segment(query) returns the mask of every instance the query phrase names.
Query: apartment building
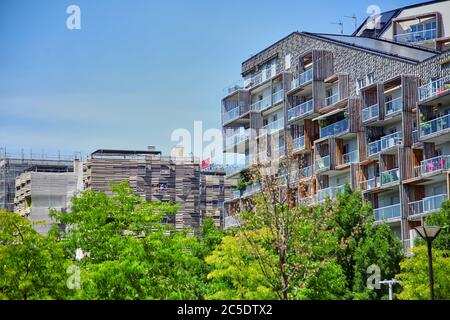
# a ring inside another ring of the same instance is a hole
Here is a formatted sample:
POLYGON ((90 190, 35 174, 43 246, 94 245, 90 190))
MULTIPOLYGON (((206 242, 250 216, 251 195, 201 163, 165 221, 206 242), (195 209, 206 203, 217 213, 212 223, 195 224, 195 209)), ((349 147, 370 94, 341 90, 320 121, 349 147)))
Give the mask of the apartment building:
MULTIPOLYGON (((439 208, 441 202, 448 198, 449 184, 448 165, 450 148, 448 113, 450 109, 450 52, 448 45, 450 34, 450 0, 422 3, 381 14, 380 25, 371 25, 367 19, 353 35, 333 35, 295 31, 242 63, 242 80, 226 90, 222 103, 222 119, 225 152, 236 154, 239 161, 227 170, 227 177, 234 178, 268 159, 275 160, 287 154, 297 159, 296 170, 303 186, 297 190, 297 202, 312 205, 333 197, 348 183, 352 188, 361 190, 364 198, 371 202, 377 223, 388 223, 408 247, 414 238, 413 228, 423 222, 423 217, 439 208)), ((259 190, 259 185, 253 185, 234 194, 233 199, 225 202, 226 220, 232 225, 236 223, 232 215, 242 210, 242 202, 259 190)))
POLYGON ((15 206, 16 182, 16 178, 29 169, 39 167, 55 167, 65 171, 73 170, 73 166, 74 160, 80 158, 77 156, 45 155, 32 153, 29 154, 25 153, 12 154, 4 152, 0 152, 0 209, 2 209, 10 212, 14 212, 15 206))
POLYGON ((82 165, 80 161, 75 161, 73 165, 65 167, 58 165, 35 165, 29 168, 23 173, 16 178, 15 189, 14 212, 26 217, 32 222, 35 229, 42 234, 47 234, 50 229, 52 224, 52 220, 49 216, 49 211, 52 209, 60 211, 67 211, 70 206, 70 202, 77 192, 81 191, 82 183, 82 165))
POLYGON ((84 162, 84 188, 111 194, 110 187, 112 183, 118 184, 124 180, 128 180, 132 189, 146 201, 163 201, 177 204, 179 209, 176 215, 166 217, 165 222, 172 224, 179 230, 187 228, 192 228, 198 232, 203 218, 211 216, 219 227, 223 224, 223 202, 229 198, 231 193, 231 182, 225 182, 225 172, 222 168, 201 170, 199 159, 185 156, 163 156, 160 151, 156 151, 152 146, 147 150, 98 150, 92 153, 90 157, 84 162))

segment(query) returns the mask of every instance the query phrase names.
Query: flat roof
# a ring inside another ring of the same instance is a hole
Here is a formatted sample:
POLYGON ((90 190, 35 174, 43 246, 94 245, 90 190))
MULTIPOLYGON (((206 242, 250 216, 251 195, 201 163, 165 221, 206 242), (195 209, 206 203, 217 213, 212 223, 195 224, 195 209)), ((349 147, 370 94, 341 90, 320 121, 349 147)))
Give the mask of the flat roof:
POLYGON ((109 149, 99 149, 90 154, 92 155, 157 155, 161 154, 161 151, 151 150, 129 150, 109 149))

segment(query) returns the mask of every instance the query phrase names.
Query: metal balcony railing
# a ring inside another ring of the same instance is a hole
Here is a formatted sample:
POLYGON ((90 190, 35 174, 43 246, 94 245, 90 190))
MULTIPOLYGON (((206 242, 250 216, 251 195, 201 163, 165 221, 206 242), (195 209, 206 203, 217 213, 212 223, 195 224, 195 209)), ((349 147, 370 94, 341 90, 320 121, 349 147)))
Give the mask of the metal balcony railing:
POLYGON ((293 141, 293 145, 295 150, 301 150, 305 148, 305 137, 303 136, 299 136, 301 137, 296 137, 293 141))
POLYGON ((436 29, 429 29, 427 30, 405 33, 394 35, 394 40, 398 42, 408 43, 412 43, 436 39, 436 29))
POLYGON ((240 115, 240 108, 238 107, 236 107, 224 113, 223 118, 223 122, 225 123, 238 118, 240 115))
POLYGON ((450 90, 450 76, 446 76, 419 87, 419 100, 422 101, 438 95, 447 91, 450 90))
POLYGON ((393 147, 402 143, 401 133, 400 132, 397 132, 390 134, 383 137, 379 140, 372 142, 368 144, 368 154, 369 156, 374 155, 382 151, 393 147))
POLYGON ((312 81, 313 77, 313 71, 311 67, 310 69, 308 69, 304 72, 301 74, 300 74, 298 78, 292 80, 291 85, 291 89, 294 89, 310 81, 312 81))
POLYGON ((288 110, 288 121, 291 121, 302 116, 303 115, 312 111, 313 109, 313 99, 311 99, 292 108, 288 110))
POLYGON ((388 220, 397 218, 401 217, 401 208, 400 204, 393 204, 395 205, 385 206, 387 207, 378 208, 373 210, 376 222, 377 221, 388 220))
POLYGON ((442 202, 448 199, 448 195, 446 194, 439 194, 441 195, 436 195, 424 198, 424 199, 418 201, 410 202, 409 205, 409 213, 410 217, 412 215, 425 214, 433 212, 438 211, 441 207, 442 202))
POLYGON ((432 158, 421 161, 421 162, 420 166, 416 166, 414 169, 414 173, 416 177, 436 172, 442 170, 449 170, 450 168, 450 156, 448 155, 443 155, 436 157, 432 158))
POLYGON ((262 99, 251 104, 250 108, 251 110, 256 112, 260 112, 268 108, 272 105, 272 98, 270 95, 262 99))
POLYGON ((314 166, 314 170, 316 173, 322 171, 331 169, 330 168, 330 157, 329 155, 315 160, 314 166))
POLYGON ((450 128, 450 114, 447 114, 447 115, 428 121, 420 124, 420 136, 423 137, 434 134, 439 132, 444 131, 450 128))
POLYGON ((258 73, 254 75, 249 79, 247 79, 244 83, 245 87, 249 88, 250 89, 270 79, 276 75, 278 66, 277 64, 272 64, 271 66, 267 68, 262 70, 258 73))
POLYGON ((402 110, 403 101, 402 97, 400 97, 393 100, 389 101, 385 103, 386 116, 398 112, 402 110))
POLYGON ((330 125, 320 129, 320 138, 326 137, 328 136, 337 135, 343 133, 349 129, 349 122, 347 118, 344 119, 336 122, 330 125))
POLYGON ((376 119, 378 119, 379 115, 379 106, 380 105, 376 104, 362 110, 362 121, 365 122, 376 119))
POLYGON ((274 105, 284 100, 284 90, 282 89, 272 94, 272 105, 274 105))
POLYGON ((284 129, 284 120, 285 119, 281 118, 268 124, 263 127, 263 128, 268 134, 272 134, 281 130, 284 129))

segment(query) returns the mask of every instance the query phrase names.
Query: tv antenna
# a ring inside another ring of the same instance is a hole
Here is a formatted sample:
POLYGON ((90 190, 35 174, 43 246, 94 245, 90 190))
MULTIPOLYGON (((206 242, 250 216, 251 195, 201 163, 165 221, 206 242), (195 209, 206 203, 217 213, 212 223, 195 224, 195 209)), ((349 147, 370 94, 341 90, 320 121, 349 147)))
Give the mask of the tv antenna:
POLYGON ((331 22, 331 24, 339 25, 338 26, 338 33, 343 34, 344 32, 343 24, 342 20, 337 21, 339 22, 331 22))
POLYGON ((353 16, 343 16, 346 18, 352 19, 353 21, 354 30, 357 30, 358 25, 357 24, 357 18, 355 14, 351 15, 353 16))

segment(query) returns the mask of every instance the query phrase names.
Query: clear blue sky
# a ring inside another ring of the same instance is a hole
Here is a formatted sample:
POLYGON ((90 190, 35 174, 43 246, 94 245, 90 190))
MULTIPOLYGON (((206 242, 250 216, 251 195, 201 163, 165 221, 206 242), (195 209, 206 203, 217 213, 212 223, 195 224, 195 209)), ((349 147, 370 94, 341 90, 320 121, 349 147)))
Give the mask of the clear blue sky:
POLYGON ((338 27, 330 23, 343 18, 345 34, 353 31, 351 20, 342 17, 355 13, 361 23, 366 16, 366 7, 375 3, 384 11, 421 1, 361 0, 339 1, 267 0, 225 1, 204 0, 200 1, 102 0, 42 1, 0 0, 0 147, 7 147, 10 151, 23 149, 51 153, 81 151, 84 155, 98 148, 144 148, 148 145, 154 145, 168 153, 174 143, 169 140, 171 132, 179 127, 193 130, 193 120, 202 120, 204 128, 220 128, 220 101, 224 87, 239 79, 241 62, 281 38, 296 30, 303 31, 335 33, 338 27), (71 3, 81 7, 81 30, 67 30, 66 25, 66 9, 71 3))

